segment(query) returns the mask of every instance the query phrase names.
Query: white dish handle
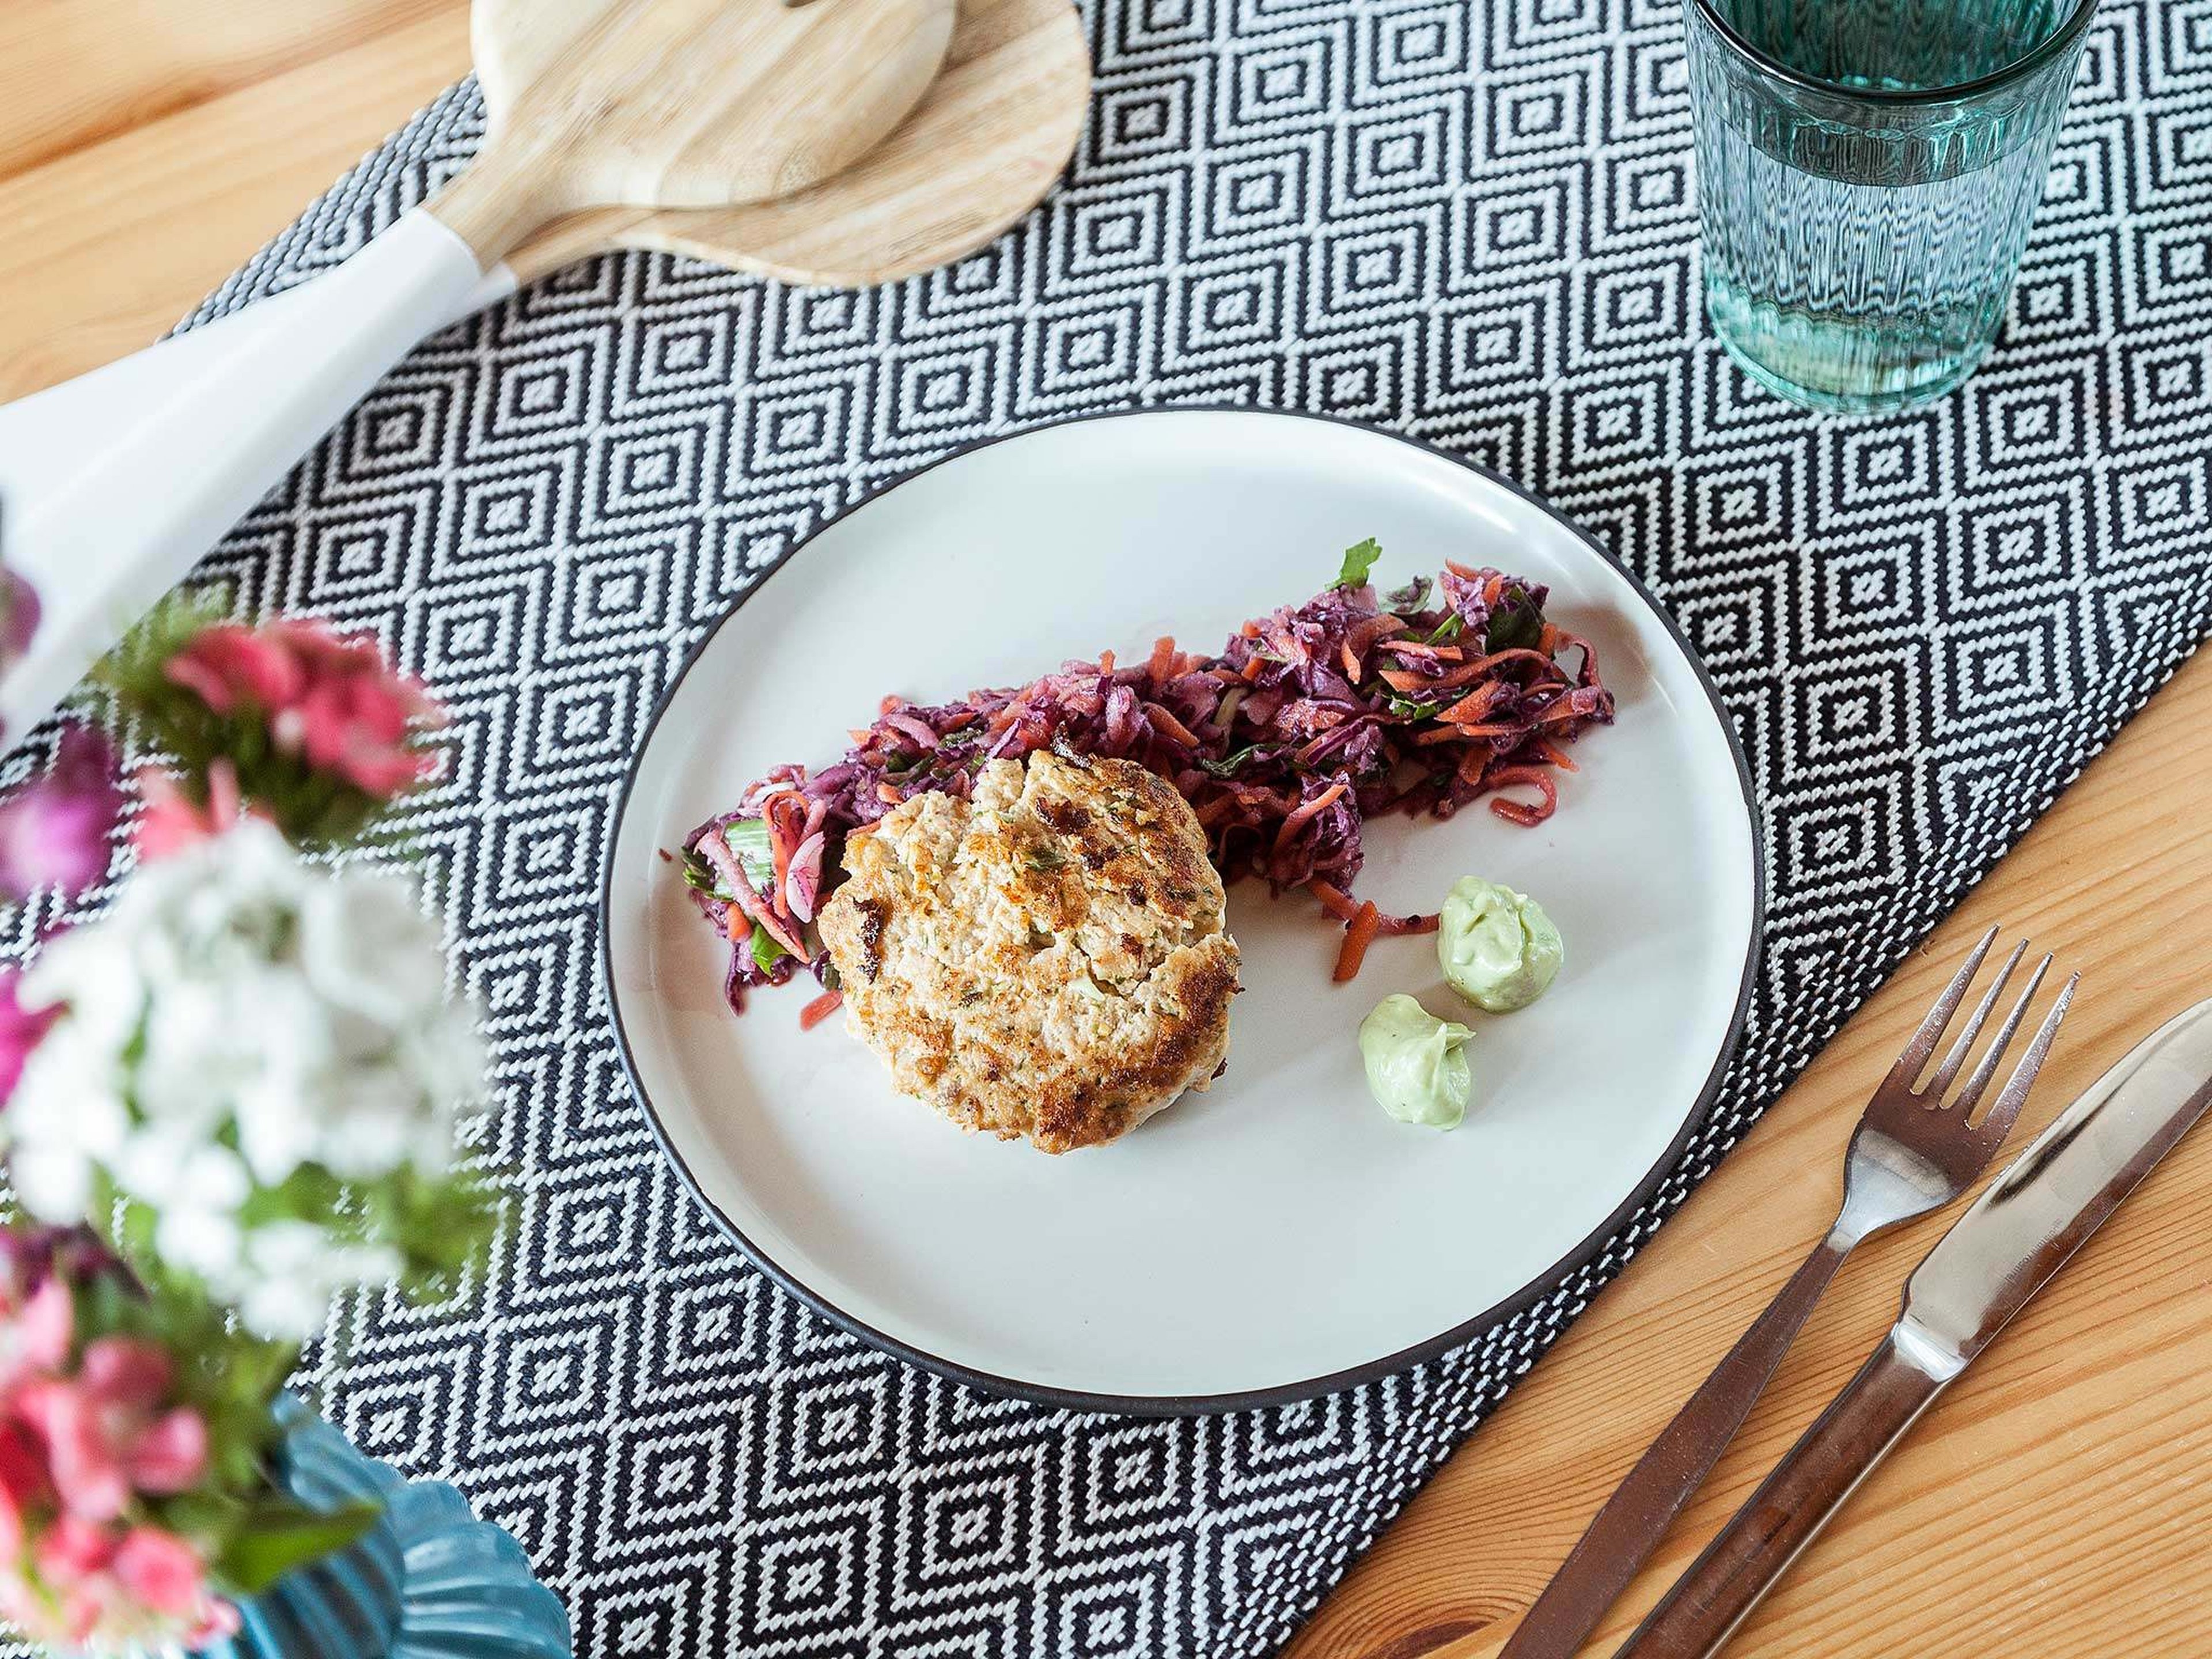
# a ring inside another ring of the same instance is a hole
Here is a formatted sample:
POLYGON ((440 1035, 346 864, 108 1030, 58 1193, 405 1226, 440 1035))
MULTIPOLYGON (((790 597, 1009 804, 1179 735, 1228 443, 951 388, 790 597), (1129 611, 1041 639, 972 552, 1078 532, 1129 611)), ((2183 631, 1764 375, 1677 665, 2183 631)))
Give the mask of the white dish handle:
POLYGON ((481 273, 470 247, 430 214, 416 209, 329 274, 101 368, 0 408, 0 560, 30 580, 41 601, 41 620, 27 655, 0 682, 0 730, 19 734, 49 712, 92 665, 421 339, 514 288, 505 265, 481 273))

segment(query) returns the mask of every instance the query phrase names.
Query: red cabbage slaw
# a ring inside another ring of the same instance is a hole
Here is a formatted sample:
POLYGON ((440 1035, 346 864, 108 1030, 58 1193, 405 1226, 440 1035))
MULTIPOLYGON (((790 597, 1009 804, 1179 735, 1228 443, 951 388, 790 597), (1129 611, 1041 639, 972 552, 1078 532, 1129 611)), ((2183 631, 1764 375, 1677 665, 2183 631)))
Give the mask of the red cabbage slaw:
POLYGON ((1614 708, 1589 644, 1545 618, 1547 588, 1491 568, 1455 564, 1380 599, 1366 579, 1381 550, 1370 539, 1347 551, 1339 581, 1307 602, 1245 623, 1217 655, 1193 656, 1163 637, 1144 659, 1122 664, 1110 651, 1018 686, 984 689, 957 702, 922 706, 889 696, 839 762, 821 770, 781 765, 744 790, 735 808, 702 824, 684 842, 683 872, 702 911, 732 945, 725 994, 738 1012, 746 990, 810 970, 825 988, 802 1015, 810 1025, 836 1006, 836 981, 811 924, 840 866, 844 839, 924 792, 966 795, 984 764, 1047 749, 1136 760, 1171 782, 1193 806, 1224 882, 1256 875, 1277 892, 1305 886, 1347 929, 1337 977, 1349 978, 1373 936, 1433 928, 1434 917, 1391 918, 1349 896, 1361 866, 1363 822, 1390 811, 1446 818, 1486 794, 1494 814, 1522 826, 1542 823, 1557 807, 1556 771, 1576 769, 1565 750, 1591 722, 1610 723, 1614 708))

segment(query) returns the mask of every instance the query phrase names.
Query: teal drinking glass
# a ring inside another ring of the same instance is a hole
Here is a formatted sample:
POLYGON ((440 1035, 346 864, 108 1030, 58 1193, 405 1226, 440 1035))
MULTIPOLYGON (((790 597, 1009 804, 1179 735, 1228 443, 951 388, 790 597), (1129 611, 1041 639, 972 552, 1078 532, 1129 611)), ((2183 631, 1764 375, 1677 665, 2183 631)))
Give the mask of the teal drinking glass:
POLYGON ((1861 414, 1905 407, 1954 388, 1985 356, 1999 326, 2042 187, 2095 0, 1685 0, 1707 311, 1722 341, 1750 375, 1785 397, 1817 408, 1861 414))

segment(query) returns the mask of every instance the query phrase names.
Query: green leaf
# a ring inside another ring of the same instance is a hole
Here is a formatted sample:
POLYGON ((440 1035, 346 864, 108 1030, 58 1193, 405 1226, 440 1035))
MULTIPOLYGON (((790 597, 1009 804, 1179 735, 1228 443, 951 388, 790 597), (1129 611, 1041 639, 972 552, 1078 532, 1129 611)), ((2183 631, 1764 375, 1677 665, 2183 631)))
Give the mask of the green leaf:
POLYGON ((694 849, 685 849, 680 857, 684 879, 689 886, 726 901, 733 896, 720 891, 716 873, 706 858, 694 849))
POLYGON ((1492 653, 1507 649, 1535 647, 1542 635, 1543 614, 1528 589, 1516 583, 1507 587, 1502 593, 1489 621, 1485 649, 1492 653))
POLYGON ((774 881, 774 864, 768 827, 764 819, 735 819, 723 827, 723 838, 737 857, 749 881, 763 890, 774 881))
POLYGON ((1425 638, 1425 643, 1434 645, 1447 643, 1458 636, 1464 626, 1464 618, 1459 612, 1454 611, 1425 638))
POLYGON ((1347 549, 1334 586, 1340 589, 1359 587, 1365 585, 1375 565, 1382 555, 1380 543, 1370 537, 1347 549))
POLYGON ((764 975, 770 972, 776 963, 792 954, 764 929, 756 924, 752 929, 750 944, 752 959, 757 968, 764 975))
POLYGON ((224 1546, 211 1565, 226 1588, 249 1595, 265 1590, 287 1571, 344 1547, 365 1534, 382 1513, 380 1505, 357 1503, 327 1513, 312 1510, 287 1500, 270 1498, 258 1504, 224 1546))
POLYGON ((1261 744, 1246 744, 1218 760, 1201 758, 1198 763, 1200 769, 1215 777, 1226 779, 1233 775, 1259 749, 1261 744))
POLYGON ((1431 577, 1420 575, 1416 577, 1404 587, 1395 590, 1387 596, 1388 607, 1392 611, 1401 615, 1420 611, 1425 607, 1433 585, 1431 577))

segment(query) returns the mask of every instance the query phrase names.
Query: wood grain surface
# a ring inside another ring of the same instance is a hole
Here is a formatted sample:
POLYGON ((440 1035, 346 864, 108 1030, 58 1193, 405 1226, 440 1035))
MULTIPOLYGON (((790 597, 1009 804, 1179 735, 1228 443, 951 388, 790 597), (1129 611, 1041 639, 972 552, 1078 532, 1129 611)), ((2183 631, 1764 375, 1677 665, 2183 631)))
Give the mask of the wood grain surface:
MULTIPOLYGON (((2085 976, 2081 994, 2020 1133, 2025 1137, 2143 1033, 2212 988, 2212 666, 2190 664, 1824 1054, 1741 1148, 1395 1522, 1292 1644, 1296 1659, 1472 1659, 1493 1653, 1613 1483, 1827 1224, 1844 1143, 1864 1097, 1966 945, 1993 921, 2025 930, 2085 976)), ((2212 1134, 2201 1131, 2179 1149, 1922 1422, 1753 1616, 1730 1651, 1750 1659, 1954 1659, 1996 1652, 2039 1659, 2212 1653, 2212 1134)), ((466 20, 460 0, 10 0, 0 9, 0 398, 18 396, 150 341, 380 136, 467 67, 466 20)), ((1901 1279, 1955 1211, 1869 1245, 1847 1267, 1743 1436, 1590 1650, 1606 1655, 1856 1368, 1893 1315, 1901 1279)))
POLYGON ((490 118, 474 160, 423 205, 471 245, 485 270, 561 214, 601 207, 715 209, 768 201, 818 185, 873 149, 906 118, 937 76, 953 33, 954 0, 815 0, 815 4, 727 4, 722 0, 478 0, 471 17, 472 52, 490 118))

